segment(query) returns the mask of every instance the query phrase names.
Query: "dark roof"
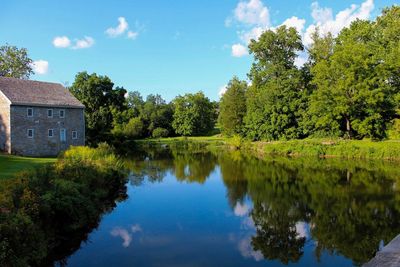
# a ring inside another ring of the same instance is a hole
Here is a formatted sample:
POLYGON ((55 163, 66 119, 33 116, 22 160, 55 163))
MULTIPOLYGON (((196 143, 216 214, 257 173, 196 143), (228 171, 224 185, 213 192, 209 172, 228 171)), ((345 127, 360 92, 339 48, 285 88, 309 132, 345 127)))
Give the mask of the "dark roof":
POLYGON ((0 77, 0 91, 10 100, 12 105, 42 106, 72 107, 75 108, 84 108, 84 105, 77 99, 63 86, 61 84, 20 79, 12 78, 0 77))

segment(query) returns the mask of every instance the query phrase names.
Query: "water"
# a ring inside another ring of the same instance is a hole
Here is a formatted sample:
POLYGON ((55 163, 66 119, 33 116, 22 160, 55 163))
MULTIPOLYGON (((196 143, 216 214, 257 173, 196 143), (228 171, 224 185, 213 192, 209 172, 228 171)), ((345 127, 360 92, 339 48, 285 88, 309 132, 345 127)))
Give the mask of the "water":
POLYGON ((354 162, 335 160, 301 159, 273 159, 261 160, 235 152, 207 152, 167 151, 148 151, 140 156, 127 160, 127 164, 132 172, 128 186, 128 199, 118 205, 111 213, 104 215, 98 228, 91 233, 88 239, 67 261, 68 266, 306 266, 358 266, 372 258, 382 244, 386 244, 400 232, 400 196, 397 191, 400 172, 395 164, 376 162, 354 162))

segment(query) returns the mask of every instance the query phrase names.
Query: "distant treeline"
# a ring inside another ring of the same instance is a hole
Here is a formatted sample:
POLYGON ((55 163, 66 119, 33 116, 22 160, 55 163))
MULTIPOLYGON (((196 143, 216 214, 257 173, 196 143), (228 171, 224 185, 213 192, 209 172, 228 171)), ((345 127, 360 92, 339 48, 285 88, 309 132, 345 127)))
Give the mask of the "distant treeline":
POLYGON ((210 134, 214 128, 217 117, 217 103, 211 101, 201 92, 179 96, 168 104, 160 95, 148 95, 145 101, 138 91, 129 92, 125 89, 121 87, 115 87, 112 81, 106 76, 100 76, 94 73, 81 72, 76 75, 75 81, 69 89, 86 107, 87 142, 92 145, 102 142, 123 142, 127 140, 132 140, 150 137, 156 138, 181 135, 184 136, 197 136, 210 134))

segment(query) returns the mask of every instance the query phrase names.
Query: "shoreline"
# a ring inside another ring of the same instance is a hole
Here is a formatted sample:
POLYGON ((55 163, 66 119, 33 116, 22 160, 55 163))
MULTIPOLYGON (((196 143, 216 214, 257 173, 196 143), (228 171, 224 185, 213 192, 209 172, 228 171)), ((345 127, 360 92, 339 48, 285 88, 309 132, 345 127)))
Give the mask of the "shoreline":
POLYGON ((373 160, 396 161, 400 161, 400 140, 377 141, 363 140, 320 139, 311 139, 267 142, 263 141, 252 142, 244 140, 233 140, 233 138, 229 138, 218 136, 211 136, 209 137, 178 137, 155 139, 151 139, 135 140, 139 144, 149 144, 178 145, 181 143, 197 143, 209 146, 226 146, 234 150, 251 151, 259 156, 264 157, 268 155, 273 156, 283 156, 291 158, 302 157, 333 158, 363 160, 373 160))

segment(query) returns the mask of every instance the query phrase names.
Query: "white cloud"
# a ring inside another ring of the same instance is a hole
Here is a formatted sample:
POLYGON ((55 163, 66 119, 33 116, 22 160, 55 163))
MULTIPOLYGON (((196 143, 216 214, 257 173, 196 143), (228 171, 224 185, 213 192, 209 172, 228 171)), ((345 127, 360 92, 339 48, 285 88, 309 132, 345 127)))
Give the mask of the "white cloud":
POLYGON ((260 27, 255 27, 248 31, 243 31, 238 33, 239 37, 243 43, 247 44, 246 45, 250 44, 250 43, 252 39, 257 40, 262 34, 265 30, 264 28, 260 27))
POLYGON ((118 227, 117 227, 113 229, 110 234, 114 237, 120 237, 123 241, 122 246, 126 248, 129 247, 129 246, 132 241, 132 235, 126 230, 122 228, 118 227))
POLYGON ((331 8, 322 8, 320 7, 318 2, 313 2, 311 6, 312 10, 312 11, 311 15, 314 20, 314 22, 318 22, 325 23, 328 21, 333 20, 333 12, 331 8))
POLYGON ((139 34, 138 32, 128 31, 127 35, 127 39, 128 38, 133 40, 137 38, 139 34))
POLYGON ((244 45, 237 43, 239 44, 236 44, 232 45, 232 56, 237 57, 242 57, 248 55, 248 53, 247 49, 244 45))
MULTIPOLYGON (((341 11, 334 15, 333 10, 328 7, 321 7, 317 1, 311 4, 311 15, 313 22, 306 27, 306 20, 294 16, 285 20, 281 25, 285 25, 288 27, 294 27, 302 37, 304 44, 308 47, 312 42, 311 36, 318 27, 321 34, 324 35, 330 32, 336 37, 343 28, 350 26, 351 23, 357 19, 369 19, 374 9, 374 0, 366 0, 360 5, 353 4, 349 7, 341 11)), ((225 25, 230 26, 235 20, 243 30, 238 31, 238 36, 241 42, 232 46, 232 56, 237 57, 248 55, 246 47, 252 39, 257 40, 264 31, 277 29, 271 25, 270 20, 269 9, 265 6, 261 0, 250 0, 239 2, 234 11, 234 18, 226 18, 225 25)), ((300 55, 296 61, 296 65, 300 66, 304 64, 305 60, 305 55, 300 55)))
POLYGON ((315 22, 309 26, 306 31, 304 37, 304 41, 307 46, 311 44, 312 40, 311 38, 312 34, 316 29, 318 27, 321 34, 325 35, 330 32, 335 36, 339 34, 342 29, 346 27, 349 27, 352 22, 358 19, 363 19, 361 20, 369 19, 374 8, 374 0, 367 0, 361 4, 361 6, 353 4, 349 7, 337 13, 336 16, 333 16, 333 12, 331 8, 323 8, 319 6, 318 2, 314 2, 311 6, 312 10, 311 14, 315 22))
POLYGON ((282 24, 290 28, 291 27, 295 28, 296 29, 298 33, 302 34, 303 31, 305 26, 306 20, 304 19, 300 19, 297 17, 294 16, 290 18, 285 20, 282 24))
POLYGON ((219 96, 221 97, 226 93, 227 89, 227 85, 223 85, 225 86, 221 86, 219 89, 219 96))
POLYGON ((58 36, 53 39, 53 45, 58 48, 66 48, 70 46, 71 44, 71 43, 70 39, 66 36, 58 36))
POLYGON ((48 73, 49 65, 48 61, 42 60, 36 60, 38 61, 33 61, 33 63, 31 65, 33 69, 36 74, 43 75, 48 73))
POLYGON ((250 207, 246 204, 242 204, 238 202, 237 202, 234 208, 234 214, 239 217, 243 217, 243 216, 247 215, 250 209, 250 207))
POLYGON ((88 36, 86 36, 82 39, 76 39, 75 41, 75 45, 71 48, 74 49, 83 49, 88 48, 94 45, 95 42, 93 38, 88 36))
POLYGON ((248 2, 244 1, 240 2, 237 6, 234 11, 234 16, 237 21, 243 23, 250 25, 255 25, 267 27, 270 25, 270 17, 268 8, 263 4, 261 0, 249 0, 248 2))
POLYGON ((111 27, 106 30, 106 34, 111 37, 116 37, 124 33, 125 33, 126 30, 128 30, 128 23, 124 17, 119 17, 118 19, 119 23, 117 27, 113 28, 111 27))

